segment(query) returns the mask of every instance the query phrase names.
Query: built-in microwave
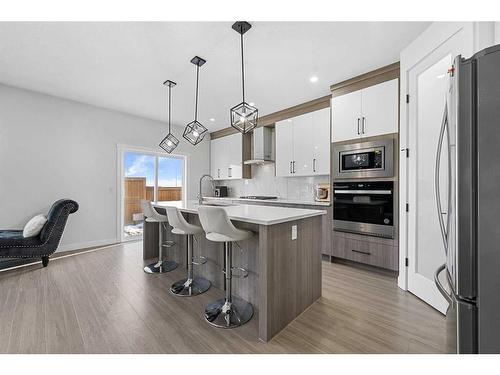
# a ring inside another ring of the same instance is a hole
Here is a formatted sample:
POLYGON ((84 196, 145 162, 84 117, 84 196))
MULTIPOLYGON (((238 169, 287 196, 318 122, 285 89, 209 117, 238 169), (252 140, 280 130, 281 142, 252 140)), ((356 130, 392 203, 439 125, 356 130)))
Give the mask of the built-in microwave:
POLYGON ((387 177, 393 177, 393 138, 374 141, 346 144, 334 145, 332 151, 333 175, 335 179, 387 177))

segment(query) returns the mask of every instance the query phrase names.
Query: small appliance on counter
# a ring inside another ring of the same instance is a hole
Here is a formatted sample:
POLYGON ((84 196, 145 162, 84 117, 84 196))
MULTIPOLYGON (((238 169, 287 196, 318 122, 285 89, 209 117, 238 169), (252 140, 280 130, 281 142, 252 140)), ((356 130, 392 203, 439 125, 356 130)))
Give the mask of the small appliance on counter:
POLYGON ((330 184, 328 183, 320 183, 315 186, 314 191, 314 200, 318 202, 330 202, 330 184))
POLYGON ((226 186, 216 186, 214 190, 214 196, 217 197, 228 197, 228 187, 226 186))

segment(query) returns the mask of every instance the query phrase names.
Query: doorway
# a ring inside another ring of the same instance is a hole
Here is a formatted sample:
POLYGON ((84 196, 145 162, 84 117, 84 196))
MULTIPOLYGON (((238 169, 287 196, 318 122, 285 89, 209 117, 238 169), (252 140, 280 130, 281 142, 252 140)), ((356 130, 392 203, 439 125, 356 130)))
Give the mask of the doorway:
MULTIPOLYGON (((409 209, 407 216, 407 252, 408 265, 407 269, 407 289, 442 313, 446 312, 449 305, 439 292, 434 282, 434 275, 439 266, 445 262, 445 252, 442 240, 436 205, 435 189, 437 146, 449 82, 448 71, 454 58, 461 54, 468 58, 472 52, 472 28, 465 26, 456 29, 445 39, 432 50, 419 51, 421 57, 413 65, 406 68, 407 87, 406 91, 409 96, 409 101, 406 107, 407 125, 406 131, 407 137, 406 144, 410 151, 406 166, 406 178, 400 191, 405 191, 409 209)), ((441 156, 440 186, 447 186, 448 166, 446 158, 441 156)), ((447 201, 447 189, 441 189, 441 201, 447 201)), ((439 215, 447 215, 447 212, 440 212, 439 215)), ((445 143, 443 150, 448 149, 445 143)), ((418 55, 414 50, 412 55, 418 55)))
POLYGON ((178 201, 183 200, 185 191, 185 156, 171 155, 131 148, 121 148, 119 152, 120 164, 120 203, 121 211, 119 215, 120 240, 125 241, 141 239, 143 234, 143 215, 141 207, 141 200, 146 200, 155 203, 169 201, 178 201))

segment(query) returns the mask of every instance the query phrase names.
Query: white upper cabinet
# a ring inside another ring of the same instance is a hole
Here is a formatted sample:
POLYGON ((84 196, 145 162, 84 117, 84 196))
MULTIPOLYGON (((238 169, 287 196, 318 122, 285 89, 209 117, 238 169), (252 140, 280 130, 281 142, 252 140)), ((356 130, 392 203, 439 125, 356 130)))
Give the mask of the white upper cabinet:
POLYGON ((234 134, 212 140, 211 141, 211 174, 213 178, 217 180, 238 179, 242 178, 242 134, 234 134))
POLYGON ((398 88, 398 79, 393 79, 367 88, 333 98, 332 103, 332 142, 336 142, 365 137, 368 137, 398 132, 398 103, 399 99, 398 88))
POLYGON ((312 117, 309 113, 292 118, 293 138, 292 146, 293 144, 292 174, 297 176, 306 175, 310 175, 312 172, 312 163, 313 155, 312 157, 313 137, 313 122, 312 117))
POLYGON ((275 127, 276 149, 275 161, 276 175, 279 176, 289 176, 293 175, 292 171, 293 151, 293 124, 292 120, 285 120, 283 121, 276 122, 275 127))
POLYGON ((362 94, 362 136, 367 137, 375 136, 385 134, 398 132, 398 103, 399 99, 398 90, 398 79, 394 79, 361 90, 362 94))
POLYGON ((324 109, 302 115, 276 123, 276 175, 284 177, 291 176, 300 176, 325 175, 329 174, 330 164, 330 108, 324 109))
POLYGON ((211 140, 211 174, 214 179, 223 179, 228 177, 224 174, 224 170, 225 169, 221 168, 224 163, 223 159, 225 155, 222 151, 224 147, 225 140, 224 137, 220 138, 211 140))
POLYGON ((312 143, 313 157, 313 162, 312 166, 313 170, 313 174, 322 175, 326 175, 330 174, 330 108, 326 108, 321 110, 313 112, 313 126, 314 130, 312 135, 313 145, 312 143))
POLYGON ((361 90, 332 98, 332 142, 343 141, 360 137, 361 133, 361 105, 362 101, 361 96, 361 90))

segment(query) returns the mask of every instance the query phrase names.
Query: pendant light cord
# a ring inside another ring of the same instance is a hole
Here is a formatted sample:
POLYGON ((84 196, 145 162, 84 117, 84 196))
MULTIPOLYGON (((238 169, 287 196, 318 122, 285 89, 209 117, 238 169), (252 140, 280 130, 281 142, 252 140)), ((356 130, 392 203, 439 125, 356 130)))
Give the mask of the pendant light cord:
POLYGON ((168 92, 168 102, 169 106, 168 109, 168 117, 169 131, 169 135, 171 132, 171 85, 169 85, 168 92))
POLYGON ((241 47, 241 62, 242 80, 242 88, 243 102, 245 102, 245 86, 244 67, 244 56, 243 39, 242 26, 240 28, 241 47))
POLYGON ((197 66, 196 84, 195 107, 195 121, 197 121, 197 113, 198 99, 198 95, 199 77, 199 70, 200 66, 198 64, 197 66))

